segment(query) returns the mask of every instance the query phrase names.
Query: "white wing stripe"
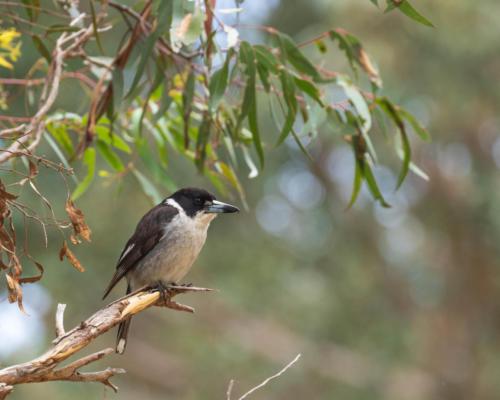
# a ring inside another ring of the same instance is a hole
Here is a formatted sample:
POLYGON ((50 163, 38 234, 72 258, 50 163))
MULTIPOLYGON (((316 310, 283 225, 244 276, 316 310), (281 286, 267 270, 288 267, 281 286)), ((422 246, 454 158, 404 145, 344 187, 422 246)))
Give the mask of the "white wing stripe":
POLYGON ((130 244, 132 245, 129 245, 123 253, 118 262, 119 263, 123 260, 126 255, 134 248, 135 244, 130 244))

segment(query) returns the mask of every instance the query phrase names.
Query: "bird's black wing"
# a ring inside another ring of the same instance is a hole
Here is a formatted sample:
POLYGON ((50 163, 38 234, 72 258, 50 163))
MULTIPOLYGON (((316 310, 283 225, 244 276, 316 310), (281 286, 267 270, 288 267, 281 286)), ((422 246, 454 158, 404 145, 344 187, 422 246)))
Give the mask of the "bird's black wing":
POLYGON ((154 248, 164 235, 164 225, 168 223, 180 212, 174 207, 165 203, 161 203, 153 208, 147 213, 143 217, 139 222, 134 233, 125 246, 121 254, 116 267, 116 271, 105 291, 103 299, 106 297, 119 280, 123 278, 127 273, 131 269, 154 248))

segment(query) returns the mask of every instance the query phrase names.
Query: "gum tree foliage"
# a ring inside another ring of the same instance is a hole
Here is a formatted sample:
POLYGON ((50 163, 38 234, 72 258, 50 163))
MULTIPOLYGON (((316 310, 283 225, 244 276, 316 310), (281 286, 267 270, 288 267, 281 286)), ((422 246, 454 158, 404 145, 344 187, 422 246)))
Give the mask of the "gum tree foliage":
MULTIPOLYGON (((335 134, 339 141, 350 143, 356 161, 352 195, 348 207, 354 203, 364 181, 375 200, 387 207, 371 168, 377 161, 376 147, 388 147, 400 159, 399 186, 414 166, 411 160, 410 133, 427 140, 428 133, 411 114, 384 95, 380 75, 360 40, 350 32, 337 27, 301 44, 270 26, 246 26, 239 23, 239 13, 244 12, 245 2, 236 0, 234 9, 219 9, 216 0, 135 1, 126 6, 119 1, 23 0, 19 2, 1 2, 1 29, 5 39, 0 45, 1 90, 5 114, 0 117, 2 148, 0 161, 8 172, 3 175, 0 190, 2 269, 6 277, 10 301, 22 304, 21 284, 41 279, 43 267, 35 261, 39 274, 30 278, 23 275, 21 257, 31 258, 28 251, 17 244, 12 212, 24 216, 26 226, 33 219, 43 227, 72 228, 71 243, 90 239, 90 232, 79 209, 72 203, 89 189, 95 179, 120 180, 128 174, 135 176, 146 194, 154 201, 160 201, 160 193, 175 188, 169 169, 169 160, 175 153, 189 160, 221 192, 236 191, 244 201, 244 192, 238 176, 245 174, 254 179, 264 168, 268 152, 288 140, 293 142, 309 157, 308 147, 317 135, 335 134), (51 171, 59 173, 68 187, 66 210, 71 223, 59 222, 37 182, 37 175, 51 171), (65 79, 76 80, 81 86, 79 107, 73 109, 55 100, 61 96, 59 87, 65 79), (27 187, 44 200, 52 216, 44 219, 20 201, 21 187, 27 187), (15 61, 30 43, 37 52, 27 76, 18 75, 15 61), (346 60, 347 70, 329 70, 321 61, 328 52, 346 60), (19 95, 20 90, 25 97, 25 112, 22 116, 9 109, 9 99, 19 95), (248 30, 259 30, 264 38, 260 44, 242 39, 248 30), (275 129, 262 131, 262 114, 270 109, 275 129), (72 165, 85 166, 83 176, 72 176, 72 165), (343 99, 334 103, 330 99, 333 92, 342 93, 343 99), (40 143, 53 152, 38 153, 40 143)), ((386 0, 386 12, 398 11, 424 25, 432 24, 407 1, 386 0)), ((65 240, 59 256, 66 257, 77 269, 83 269, 65 240)), ((381 1, 369 0, 377 7, 382 7, 381 1)))

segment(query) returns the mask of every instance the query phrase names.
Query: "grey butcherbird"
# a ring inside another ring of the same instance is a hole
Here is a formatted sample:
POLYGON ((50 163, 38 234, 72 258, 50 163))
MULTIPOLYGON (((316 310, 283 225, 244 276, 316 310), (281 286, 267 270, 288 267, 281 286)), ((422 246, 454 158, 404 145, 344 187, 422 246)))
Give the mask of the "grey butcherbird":
MULTIPOLYGON (((176 192, 146 213, 139 222, 134 233, 125 246, 119 258, 114 276, 105 291, 103 299, 107 296, 114 286, 125 276, 127 281, 127 294, 144 286, 155 286, 164 287, 170 284, 179 282, 188 272, 201 250, 205 242, 208 228, 212 220, 220 213, 232 213, 240 211, 237 207, 219 201, 211 194, 205 190, 196 188, 185 188, 176 192)), ((130 318, 119 325, 116 350, 119 354, 124 352, 131 320, 130 318)))

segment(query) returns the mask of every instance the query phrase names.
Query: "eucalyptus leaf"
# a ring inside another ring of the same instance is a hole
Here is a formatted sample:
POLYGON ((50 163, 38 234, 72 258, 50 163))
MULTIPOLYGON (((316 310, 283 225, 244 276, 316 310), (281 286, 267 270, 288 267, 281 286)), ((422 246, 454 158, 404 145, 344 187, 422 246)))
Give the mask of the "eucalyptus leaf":
POLYGON ((96 150, 92 147, 88 147, 85 151, 83 157, 83 164, 86 166, 87 170, 86 176, 84 178, 77 186, 72 194, 71 199, 75 200, 85 193, 89 187, 93 180, 95 175, 96 157, 96 150))

